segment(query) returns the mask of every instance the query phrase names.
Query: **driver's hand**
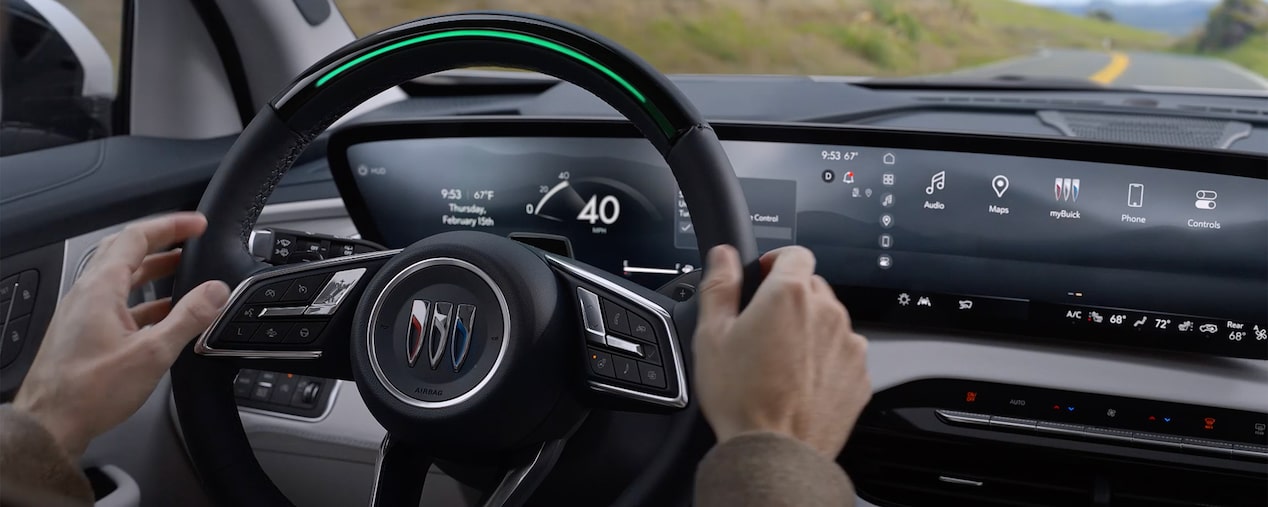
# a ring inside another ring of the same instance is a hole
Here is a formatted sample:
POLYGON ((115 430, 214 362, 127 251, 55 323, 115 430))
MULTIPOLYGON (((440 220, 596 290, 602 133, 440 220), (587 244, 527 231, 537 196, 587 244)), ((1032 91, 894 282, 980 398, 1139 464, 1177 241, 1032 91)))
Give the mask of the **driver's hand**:
POLYGON ((700 293, 700 313, 694 340, 695 383, 704 416, 713 428, 720 444, 743 433, 767 431, 788 435, 835 460, 872 392, 865 362, 866 339, 853 331, 848 313, 824 278, 814 274, 815 260, 809 249, 793 246, 769 252, 760 259, 765 278, 748 306, 738 314, 743 270, 736 250, 728 245, 710 250, 700 293))
POLYGON ((174 245, 204 232, 207 220, 198 213, 177 213, 130 225, 124 230, 103 240, 84 272, 57 307, 35 359, 14 401, 15 408, 29 413, 44 426, 73 458, 82 454, 91 439, 124 421, 146 400, 188 341, 208 327, 228 299, 229 289, 224 282, 209 281, 193 289, 173 307, 169 298, 127 307, 128 294, 139 284, 171 275, 179 264, 180 250, 169 250, 174 245))

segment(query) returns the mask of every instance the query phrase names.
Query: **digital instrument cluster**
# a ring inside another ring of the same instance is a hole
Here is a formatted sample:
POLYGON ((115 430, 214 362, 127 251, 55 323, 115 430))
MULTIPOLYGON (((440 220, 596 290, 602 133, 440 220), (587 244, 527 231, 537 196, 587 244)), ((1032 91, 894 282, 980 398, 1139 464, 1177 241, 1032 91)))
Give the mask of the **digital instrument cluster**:
MULTIPOLYGON (((749 204, 751 223, 761 251, 798 243, 817 253, 819 273, 832 283, 857 320, 1098 342, 1108 344, 1189 350, 1239 357, 1268 357, 1268 180, 1254 160, 1206 158, 1208 166, 1166 168, 1186 160, 1137 148, 1150 167, 1110 148, 1040 141, 993 144, 956 143, 933 134, 843 134, 824 129, 718 128, 749 204)), ((699 268, 694 223, 667 166, 647 141, 584 125, 544 134, 541 128, 474 138, 469 127, 458 137, 432 127, 424 137, 395 129, 369 129, 344 138, 332 152, 337 182, 364 237, 397 248, 435 233, 462 228, 514 236, 654 287, 699 268)))

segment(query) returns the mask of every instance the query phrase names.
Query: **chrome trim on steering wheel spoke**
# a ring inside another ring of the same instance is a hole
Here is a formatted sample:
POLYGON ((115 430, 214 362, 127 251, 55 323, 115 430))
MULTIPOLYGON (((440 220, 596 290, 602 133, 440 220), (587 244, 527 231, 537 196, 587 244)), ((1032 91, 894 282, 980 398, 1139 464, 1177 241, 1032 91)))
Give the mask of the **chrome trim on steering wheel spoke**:
POLYGON ((610 281, 605 278, 575 264, 569 259, 545 252, 545 258, 553 265, 599 288, 613 296, 655 315, 668 337, 670 361, 673 365, 677 382, 677 395, 672 397, 651 394, 593 380, 587 381, 591 389, 651 403, 679 408, 684 408, 688 402, 688 392, 682 356, 671 315, 664 307, 632 291, 610 281))
POLYGON ((247 291, 263 282, 273 278, 306 272, 332 268, 337 266, 381 258, 388 258, 397 254, 400 250, 392 250, 367 253, 282 267, 251 275, 237 285, 231 293, 228 301, 211 325, 202 334, 195 343, 194 352, 200 355, 214 357, 231 357, 249 359, 316 359, 321 357, 322 350, 260 350, 216 348, 209 345, 210 338, 216 333, 224 322, 228 320, 227 313, 238 305, 240 299, 244 297, 247 291))

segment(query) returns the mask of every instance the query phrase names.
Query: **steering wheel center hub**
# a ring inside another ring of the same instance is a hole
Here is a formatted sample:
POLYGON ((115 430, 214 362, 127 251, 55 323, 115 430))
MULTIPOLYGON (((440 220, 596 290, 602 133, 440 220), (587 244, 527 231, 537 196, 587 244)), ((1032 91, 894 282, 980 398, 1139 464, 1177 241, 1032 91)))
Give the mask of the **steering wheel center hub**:
POLYGON ((352 337, 353 375, 370 412, 394 435, 414 440, 439 456, 483 451, 495 452, 521 444, 550 423, 570 393, 568 364, 574 333, 564 329, 573 319, 562 314, 560 283, 544 259, 524 245, 504 237, 473 231, 458 231, 431 236, 408 246, 382 266, 366 287, 354 316, 352 337))
POLYGON ((369 333, 367 337, 371 365, 377 378, 395 398, 406 404, 422 408, 439 408, 458 404, 478 394, 497 373, 510 336, 510 312, 504 292, 485 271, 467 261, 452 257, 433 257, 413 263, 394 275, 374 302, 370 315, 369 333))

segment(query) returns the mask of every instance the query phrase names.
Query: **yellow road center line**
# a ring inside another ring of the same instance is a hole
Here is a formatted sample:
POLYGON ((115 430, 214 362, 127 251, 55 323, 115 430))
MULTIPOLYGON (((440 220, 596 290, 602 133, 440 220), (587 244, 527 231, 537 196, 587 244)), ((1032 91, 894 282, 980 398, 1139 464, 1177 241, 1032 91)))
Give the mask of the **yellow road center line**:
POLYGON ((1115 51, 1109 53, 1110 61, 1107 65, 1089 77, 1088 79, 1102 85, 1109 85, 1119 77, 1129 66, 1130 60, 1126 54, 1122 52, 1115 51))

